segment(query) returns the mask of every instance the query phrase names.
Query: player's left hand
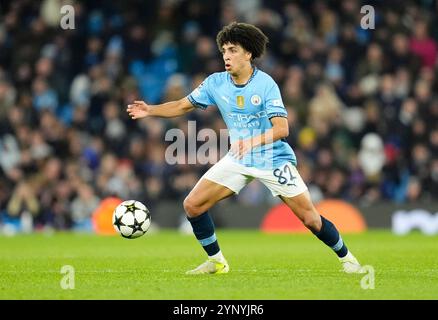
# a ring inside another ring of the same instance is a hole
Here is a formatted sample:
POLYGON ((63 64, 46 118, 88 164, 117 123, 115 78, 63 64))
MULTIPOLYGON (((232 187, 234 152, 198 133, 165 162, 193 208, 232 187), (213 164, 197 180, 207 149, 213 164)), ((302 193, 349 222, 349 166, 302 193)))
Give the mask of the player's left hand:
POLYGON ((252 139, 244 139, 242 140, 238 140, 231 143, 230 152, 232 156, 238 159, 242 159, 246 153, 247 153, 253 148, 252 139))

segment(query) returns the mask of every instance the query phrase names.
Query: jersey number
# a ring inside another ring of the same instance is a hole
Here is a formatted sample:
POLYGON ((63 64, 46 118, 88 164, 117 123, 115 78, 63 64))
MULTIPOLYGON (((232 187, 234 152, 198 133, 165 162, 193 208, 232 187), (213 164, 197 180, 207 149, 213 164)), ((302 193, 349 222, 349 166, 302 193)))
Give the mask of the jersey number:
POLYGON ((278 182, 282 185, 292 186, 296 186, 296 185, 294 181, 296 178, 292 173, 291 169, 287 163, 282 169, 277 168, 273 171, 273 175, 278 178, 278 182))

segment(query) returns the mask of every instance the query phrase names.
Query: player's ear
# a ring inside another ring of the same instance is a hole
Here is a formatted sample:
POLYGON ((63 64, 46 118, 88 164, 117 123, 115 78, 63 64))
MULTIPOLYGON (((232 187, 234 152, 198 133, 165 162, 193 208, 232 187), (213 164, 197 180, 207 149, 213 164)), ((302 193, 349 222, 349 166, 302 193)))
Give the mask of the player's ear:
POLYGON ((246 59, 248 60, 252 60, 252 53, 248 51, 246 51, 245 54, 246 59))

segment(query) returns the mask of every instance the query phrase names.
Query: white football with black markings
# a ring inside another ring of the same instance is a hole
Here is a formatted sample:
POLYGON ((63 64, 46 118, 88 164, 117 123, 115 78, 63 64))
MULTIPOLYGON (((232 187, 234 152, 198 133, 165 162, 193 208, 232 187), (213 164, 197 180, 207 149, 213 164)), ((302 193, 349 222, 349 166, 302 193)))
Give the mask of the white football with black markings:
POLYGON ((150 213, 148 209, 144 204, 139 201, 135 200, 126 200, 118 205, 114 211, 113 214, 112 222, 115 229, 122 237, 130 239, 138 238, 146 233, 150 227, 151 221, 150 213))

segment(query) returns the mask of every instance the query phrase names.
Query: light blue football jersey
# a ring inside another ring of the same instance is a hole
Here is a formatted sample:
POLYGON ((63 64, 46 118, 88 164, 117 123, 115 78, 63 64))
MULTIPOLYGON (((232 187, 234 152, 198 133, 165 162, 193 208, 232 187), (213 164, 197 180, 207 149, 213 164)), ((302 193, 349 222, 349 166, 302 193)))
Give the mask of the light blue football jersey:
MULTIPOLYGON (((236 85, 227 71, 212 74, 208 77, 187 97, 194 106, 204 109, 211 105, 217 106, 228 128, 231 142, 260 135, 272 127, 270 117, 287 117, 287 112, 283 104, 278 86, 270 76, 261 70, 254 68, 254 72, 248 82, 244 85, 236 85)), ((254 148, 240 160, 234 157, 235 161, 247 166, 262 169, 272 169, 277 168, 287 162, 291 162, 296 166, 296 157, 290 145, 283 139, 254 148)))

